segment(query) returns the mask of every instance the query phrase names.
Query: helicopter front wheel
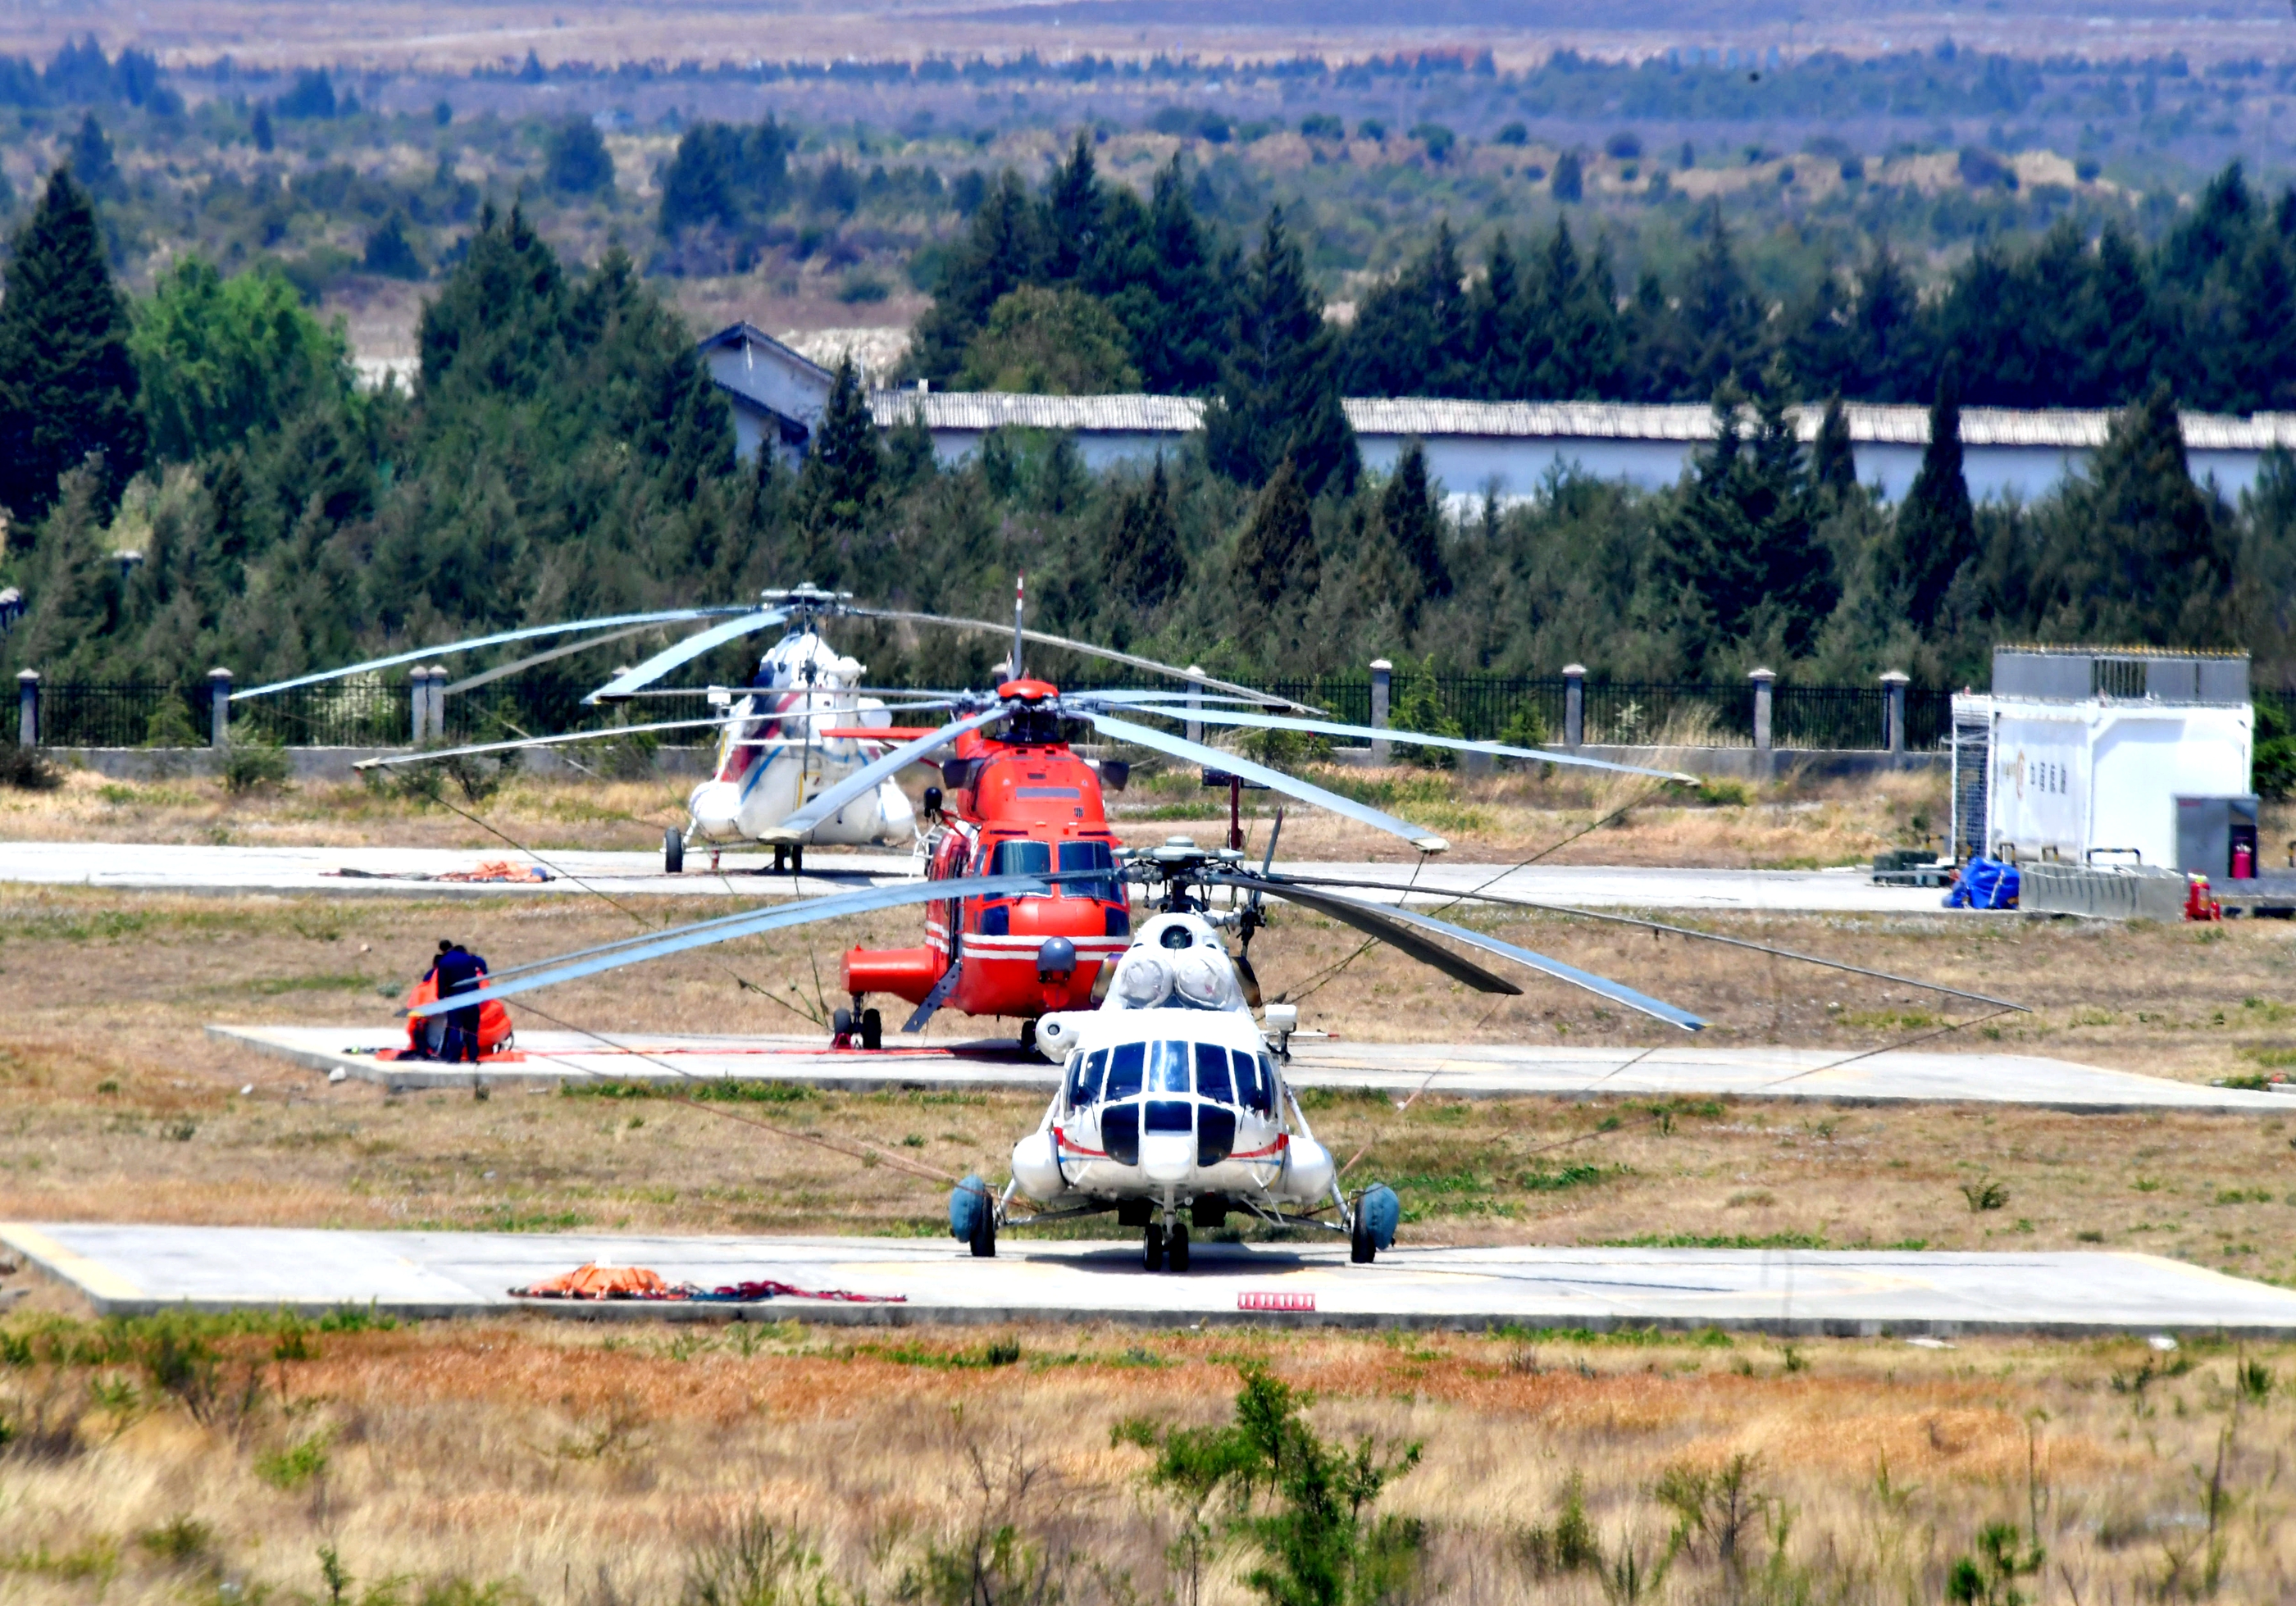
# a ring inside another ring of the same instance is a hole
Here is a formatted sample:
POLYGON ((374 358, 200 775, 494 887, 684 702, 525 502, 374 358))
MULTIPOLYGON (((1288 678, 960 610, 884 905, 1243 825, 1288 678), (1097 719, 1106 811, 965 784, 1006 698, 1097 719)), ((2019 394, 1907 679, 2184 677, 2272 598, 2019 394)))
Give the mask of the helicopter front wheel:
POLYGON ((685 843, 682 832, 675 826, 665 829, 663 846, 664 873, 671 875, 682 873, 685 843))
POLYGON ((1168 1269, 1174 1274, 1186 1274, 1190 1264, 1190 1236, 1185 1224, 1176 1224, 1168 1233, 1166 1248, 1166 1259, 1168 1269))
POLYGON ((1166 1256, 1165 1231, 1160 1224, 1152 1222, 1144 1230, 1144 1268, 1151 1273, 1163 1270, 1166 1256))

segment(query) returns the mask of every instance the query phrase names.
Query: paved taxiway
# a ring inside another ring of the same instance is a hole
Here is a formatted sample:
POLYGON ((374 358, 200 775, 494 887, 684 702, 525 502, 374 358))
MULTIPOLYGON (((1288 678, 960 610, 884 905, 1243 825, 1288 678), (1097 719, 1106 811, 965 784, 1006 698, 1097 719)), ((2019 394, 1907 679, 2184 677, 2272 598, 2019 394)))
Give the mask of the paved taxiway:
POLYGON ((1937 1336, 1997 1332, 2062 1335, 2212 1332, 2296 1337, 2296 1293, 2162 1258, 2119 1252, 2015 1254, 1507 1248, 1392 1250, 1371 1267, 1349 1266, 1345 1246, 1199 1244, 1188 1274, 1144 1274, 1131 1241, 1029 1243, 1008 1233, 994 1260, 977 1260, 948 1241, 393 1233, 275 1228, 0 1224, 0 1241, 82 1291, 102 1314, 139 1314, 180 1305, 202 1309, 287 1307, 311 1314, 354 1304, 422 1317, 498 1314, 520 1306, 567 1315, 901 1323, 1111 1320, 1158 1325, 1246 1321, 1349 1326, 1496 1327, 1718 1326, 1792 1334, 1937 1336), (903 1297, 900 1303, 845 1304, 788 1298, 749 1305, 516 1301, 505 1291, 592 1260, 650 1266, 674 1284, 773 1279, 810 1290, 903 1297), (1313 1309, 1263 1313, 1272 1295, 1313 1309))
MULTIPOLYGON (((2030 1055, 1771 1048, 1631 1048, 1378 1044, 1296 1037, 1288 1077, 1300 1088, 1373 1088, 1403 1097, 1418 1089, 1454 1096, 1728 1096, 1839 1102, 2006 1103, 2090 1113, 2152 1110, 2292 1112, 2296 1095, 2207 1086, 2030 1055)), ((472 1067, 377 1059, 375 1051, 402 1045, 405 1034, 390 1028, 209 1025, 210 1035, 313 1069, 403 1088, 472 1086, 474 1077, 493 1085, 544 1086, 586 1080, 676 1084, 724 1079, 795 1082, 841 1090, 1022 1088, 1051 1094, 1060 1072, 1050 1063, 1006 1042, 892 1042, 877 1053, 829 1050, 818 1037, 747 1037, 520 1029, 517 1056, 472 1067)))
MULTIPOLYGON (((660 855, 642 852, 570 850, 532 854, 464 849, 0 842, 0 881, 197 893, 256 892, 549 897, 595 890, 618 897, 655 895, 771 897, 818 895, 910 877, 917 864, 908 853, 814 853, 803 878, 772 875, 770 856, 726 855, 720 873, 709 873, 705 852, 690 852, 685 874, 661 874, 660 855), (513 864, 541 865, 556 878, 546 883, 455 883, 430 879, 506 856, 513 864)), ((1409 862, 1278 862, 1278 871, 1414 885, 1413 902, 1435 901, 1472 889, 1534 901, 1588 905, 1784 914, 1937 914, 1942 896, 1934 890, 1874 886, 1863 870, 1802 872, 1549 865, 1516 869, 1436 858, 1414 867, 1409 862)))

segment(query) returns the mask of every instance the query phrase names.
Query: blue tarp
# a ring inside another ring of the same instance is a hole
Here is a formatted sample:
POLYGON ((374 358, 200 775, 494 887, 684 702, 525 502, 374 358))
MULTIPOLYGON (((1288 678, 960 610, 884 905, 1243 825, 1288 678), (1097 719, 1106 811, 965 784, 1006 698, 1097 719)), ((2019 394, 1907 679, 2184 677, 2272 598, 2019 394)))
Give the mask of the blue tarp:
POLYGON ((2018 905, 2020 875, 2015 864, 1979 857, 1966 864, 1942 902, 1945 907, 1995 910, 2013 909, 2018 905))

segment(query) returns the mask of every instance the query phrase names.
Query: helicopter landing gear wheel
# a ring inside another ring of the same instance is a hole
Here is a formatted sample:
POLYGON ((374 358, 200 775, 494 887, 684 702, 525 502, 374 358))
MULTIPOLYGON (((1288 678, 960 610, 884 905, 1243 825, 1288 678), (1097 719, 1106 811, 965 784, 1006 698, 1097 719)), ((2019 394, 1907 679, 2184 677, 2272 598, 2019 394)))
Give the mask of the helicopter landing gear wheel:
POLYGON ((969 1241, 970 1253, 975 1258, 995 1258, 996 1253, 996 1225, 995 1205, 992 1200, 984 1199, 974 1215, 969 1241))
POLYGON ((1147 1271, 1155 1272, 1163 1270, 1166 1251, 1164 1229, 1160 1224, 1152 1223, 1146 1227, 1144 1234, 1144 1266, 1147 1271))
POLYGON ((1364 1209, 1358 1204, 1350 1229, 1351 1263, 1362 1265, 1374 1264, 1378 1247, 1364 1209))
POLYGON ((858 1022, 859 1045, 863 1049, 874 1052, 882 1048, 882 1020, 881 1012, 873 1007, 861 1012, 858 1022))
POLYGON ((853 1012, 841 1006, 834 1011, 832 1017, 832 1047, 845 1048, 852 1046, 851 1041, 855 1028, 853 1012))
POLYGON ((788 850, 786 845, 775 847, 774 856, 773 873, 776 874, 785 873, 787 870, 788 850))
POLYGON ((1168 1237, 1166 1254, 1168 1269, 1174 1274, 1186 1274, 1190 1264, 1190 1239, 1187 1226, 1184 1224, 1177 1224, 1171 1228, 1168 1237))
POLYGON ((803 873, 803 844, 797 844, 791 847, 791 873, 794 876, 801 876, 803 873))
POLYGON ((665 828, 663 842, 664 873, 675 876, 682 873, 685 844, 682 832, 676 827, 665 828))
POLYGON ((1037 1041, 1037 1022, 1034 1019, 1023 1020, 1019 1035, 1020 1046, 1024 1050, 1034 1050, 1037 1041))

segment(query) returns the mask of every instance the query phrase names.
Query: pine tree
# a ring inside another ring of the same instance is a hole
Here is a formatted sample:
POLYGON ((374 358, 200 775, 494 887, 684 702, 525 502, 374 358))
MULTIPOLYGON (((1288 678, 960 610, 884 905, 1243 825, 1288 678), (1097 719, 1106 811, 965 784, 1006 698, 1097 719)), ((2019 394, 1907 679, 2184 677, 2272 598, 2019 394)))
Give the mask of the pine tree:
POLYGON ((1840 498, 1858 489, 1854 451, 1842 399, 1837 395, 1828 400, 1813 447, 1808 473, 1814 496, 1840 498))
POLYGON ((67 169, 53 174, 40 204, 15 237, 0 302, 0 500, 20 526, 30 526, 56 501, 58 478, 92 453, 101 454, 99 503, 107 508, 144 461, 145 425, 136 406, 137 376, 128 346, 129 319, 127 302, 111 281, 94 207, 67 169))
POLYGON ((2213 505, 2191 479, 2177 409, 2165 383, 2119 415, 2087 471, 2049 511, 2049 524, 2037 566, 2036 627, 2074 639, 2192 646, 2228 646, 2241 640, 2241 585, 2235 564, 2234 535, 2219 503, 2213 505))
POLYGON ((1300 250, 1289 234, 1280 207, 1270 209, 1261 244, 1246 271, 1220 395, 1206 410, 1206 451, 1216 470, 1245 485, 1266 485, 1280 463, 1291 463, 1302 491, 1312 497, 1329 487, 1351 491, 1361 468, 1352 429, 1342 409, 1332 332, 1324 323, 1321 299, 1308 278, 1300 250))
POLYGON ((1660 601, 1694 672, 1730 643, 1774 633, 1788 652, 1802 652, 1839 597, 1838 586, 1828 551, 1817 538, 1798 433, 1785 410, 1781 371, 1774 368, 1750 436, 1743 424, 1744 394, 1728 383, 1715 394, 1712 443, 1693 455, 1692 473, 1678 501, 1662 520, 1654 576, 1668 594, 1660 601))
POLYGON ((1287 457, 1279 462, 1255 502, 1250 522, 1239 541, 1234 560, 1236 583, 1252 612, 1250 623, 1261 630, 1284 612, 1303 613, 1321 582, 1320 555, 1316 541, 1308 500, 1292 462, 1287 457))
POLYGON ((1525 345, 1529 365, 1524 394, 1538 399, 1593 399, 1616 394, 1623 356, 1623 346, 1606 252, 1599 250, 1592 263, 1581 262, 1565 219, 1559 219, 1542 264, 1543 271, 1536 290, 1535 334, 1525 345))
POLYGON ((1041 270, 1047 283, 1061 283, 1078 277, 1093 261, 1102 243, 1104 203, 1088 133, 1078 130, 1067 161, 1056 167, 1046 184, 1043 209, 1044 257, 1041 270))
POLYGON ((1017 174, 1007 169, 973 216, 967 237, 951 255, 932 303, 916 325, 909 364, 915 373, 938 384, 947 384, 963 366, 965 350, 986 323, 991 307, 1003 297, 1041 274, 1046 254, 1041 217, 1017 174))
POLYGON ((80 467, 62 477, 59 497, 39 529, 25 586, 29 611, 9 643, 17 660, 57 678, 94 678, 121 617, 124 590, 119 569, 103 541, 105 488, 100 475, 80 467))
POLYGON ((1113 536, 1107 547, 1108 580, 1114 592, 1135 609, 1144 612, 1160 607, 1177 594, 1187 578, 1187 561, 1172 508, 1169 484, 1161 452, 1156 455, 1147 485, 1126 491, 1119 496, 1113 536))
POLYGON ((1455 242, 1445 222, 1429 247, 1391 280, 1365 295, 1341 352, 1341 383, 1347 393, 1365 396, 1464 396, 1470 392, 1474 381, 1469 305, 1455 242))
POLYGON ((1959 424, 1959 372, 1957 363, 1949 358, 1939 382, 1930 420, 1930 436, 1921 467, 1894 522, 1887 568, 1915 629, 1926 631, 1933 623, 1948 586, 1976 549, 1975 517, 1964 475, 1959 424))
POLYGON ((112 143, 92 112, 86 113, 71 145, 70 167, 77 180, 92 191, 111 185, 119 176, 112 143))
POLYGON ((832 532, 848 536, 861 529, 875 506, 882 467, 878 433, 849 354, 840 358, 818 430, 800 473, 799 493, 809 529, 817 535, 832 532))
POLYGON ((1521 387, 1528 317, 1521 277, 1507 234, 1502 230, 1495 238, 1483 278, 1471 298, 1470 316, 1473 372, 1473 396, 1485 400, 1515 399, 1524 394, 1521 387))
POLYGON ((1424 451, 1419 440, 1406 442, 1395 471, 1382 490, 1380 503, 1381 519, 1388 538, 1419 594, 1438 599, 1450 594, 1453 584, 1439 545, 1443 521, 1430 484, 1424 451))
POLYGON ((1897 401, 1917 398, 1929 365, 1915 287, 1886 240, 1876 240, 1872 255, 1861 274, 1854 315, 1854 395, 1866 399, 1897 401))

